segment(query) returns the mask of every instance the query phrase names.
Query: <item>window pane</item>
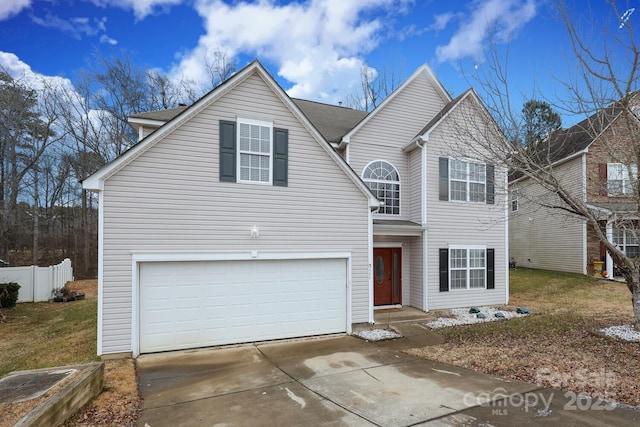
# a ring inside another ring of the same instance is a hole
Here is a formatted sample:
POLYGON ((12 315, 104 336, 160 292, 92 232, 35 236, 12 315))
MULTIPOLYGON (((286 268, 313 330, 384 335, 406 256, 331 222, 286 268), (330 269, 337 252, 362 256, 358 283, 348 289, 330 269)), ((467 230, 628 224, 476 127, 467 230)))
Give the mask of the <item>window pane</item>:
POLYGON ((455 271, 451 271, 451 281, 450 285, 451 289, 465 289, 467 288, 466 283, 466 270, 453 270, 455 271))
POLYGON ((450 184, 451 192, 450 196, 452 200, 465 201, 467 200, 466 187, 466 182, 453 181, 452 180, 450 184))
POLYGON ((400 191, 399 176, 396 170, 390 163, 382 161, 376 161, 368 165, 363 172, 363 178, 365 182, 378 199, 385 204, 377 211, 382 214, 391 214, 398 215, 400 212, 400 191))
POLYGON ((485 270, 483 269, 478 269, 476 270, 470 270, 470 280, 469 287, 472 288, 484 288, 485 286, 485 270))
POLYGON ((485 249, 469 249, 469 266, 472 268, 485 268, 485 249))
POLYGON ((622 194, 623 186, 623 182, 620 180, 609 180, 607 184, 608 184, 608 190, 609 194, 622 194))
POLYGON ((466 249, 450 249, 450 262, 451 268, 467 268, 467 253, 466 249))
POLYGON ((460 180, 467 180, 467 163, 459 160, 452 159, 450 162, 451 165, 450 170, 450 175, 451 179, 460 180))
POLYGON ((619 245, 623 245, 624 243, 624 230, 618 229, 613 229, 612 232, 612 240, 614 244, 619 245))
POLYGON ((634 246, 627 246, 625 249, 625 253, 628 257, 632 258, 636 258, 640 256, 640 247, 638 246, 632 245, 634 246))
POLYGON ((469 184, 470 188, 469 201, 478 202, 484 202, 485 200, 485 185, 483 182, 482 184, 478 183, 471 183, 469 184))
POLYGON ((483 182, 486 180, 485 169, 485 165, 476 163, 469 163, 469 181, 483 182))

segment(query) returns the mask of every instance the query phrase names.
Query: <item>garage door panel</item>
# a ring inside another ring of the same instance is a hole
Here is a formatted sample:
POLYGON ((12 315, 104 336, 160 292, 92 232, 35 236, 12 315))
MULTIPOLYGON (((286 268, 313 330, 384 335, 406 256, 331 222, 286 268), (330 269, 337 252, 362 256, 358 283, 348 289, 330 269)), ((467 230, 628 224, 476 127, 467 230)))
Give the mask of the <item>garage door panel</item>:
POLYGON ((139 331, 141 352, 161 351, 339 332, 346 331, 346 259, 312 259, 304 260, 181 262, 143 263, 139 266, 140 287, 140 318, 139 331))

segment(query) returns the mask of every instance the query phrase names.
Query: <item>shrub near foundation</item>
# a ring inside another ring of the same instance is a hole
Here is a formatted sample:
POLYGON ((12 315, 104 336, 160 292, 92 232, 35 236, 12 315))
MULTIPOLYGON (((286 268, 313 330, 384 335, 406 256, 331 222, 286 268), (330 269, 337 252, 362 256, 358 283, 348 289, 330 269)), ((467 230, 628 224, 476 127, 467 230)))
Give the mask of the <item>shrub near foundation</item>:
POLYGON ((7 283, 0 283, 0 308, 10 308, 15 307, 18 298, 20 286, 16 283, 11 282, 7 283))

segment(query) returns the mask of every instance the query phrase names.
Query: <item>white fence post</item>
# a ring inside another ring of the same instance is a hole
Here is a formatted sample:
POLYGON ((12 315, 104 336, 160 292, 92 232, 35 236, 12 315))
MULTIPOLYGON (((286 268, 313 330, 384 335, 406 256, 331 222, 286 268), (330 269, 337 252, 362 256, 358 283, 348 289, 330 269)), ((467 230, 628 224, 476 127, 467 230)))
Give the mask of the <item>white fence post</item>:
POLYGON ((54 290, 62 288, 67 282, 73 280, 73 271, 70 259, 67 258, 60 263, 54 266, 44 267, 31 266, 27 267, 8 267, 0 268, 0 283, 11 282, 18 283, 20 286, 18 302, 34 302, 47 301, 51 297, 54 290))

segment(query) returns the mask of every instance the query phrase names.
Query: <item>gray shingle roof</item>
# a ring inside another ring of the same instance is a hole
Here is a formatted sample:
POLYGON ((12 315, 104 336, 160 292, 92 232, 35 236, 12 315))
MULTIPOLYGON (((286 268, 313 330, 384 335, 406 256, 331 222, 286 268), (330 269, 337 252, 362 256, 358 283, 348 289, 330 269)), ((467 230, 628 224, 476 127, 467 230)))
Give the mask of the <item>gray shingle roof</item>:
MULTIPOLYGON (((349 108, 300 99, 292 99, 292 100, 326 140, 332 143, 339 143, 344 135, 359 123, 363 119, 367 116, 367 112, 349 108)), ((185 110, 188 106, 182 106, 176 108, 140 113, 129 116, 134 118, 167 122, 175 117, 185 110)))
POLYGON ((166 122, 172 119, 189 107, 185 106, 181 106, 175 108, 146 112, 135 114, 130 115, 131 118, 137 118, 141 119, 154 120, 166 122))
POLYGON ((298 99, 291 99, 300 109, 327 141, 333 143, 339 143, 342 137, 352 129, 362 120, 367 116, 367 112, 340 106, 325 104, 313 101, 298 99))
POLYGON ((471 88, 466 90, 458 96, 452 100, 437 114, 433 118, 424 128, 419 131, 416 137, 422 136, 440 121, 447 113, 453 109, 468 92, 472 91, 471 88))

